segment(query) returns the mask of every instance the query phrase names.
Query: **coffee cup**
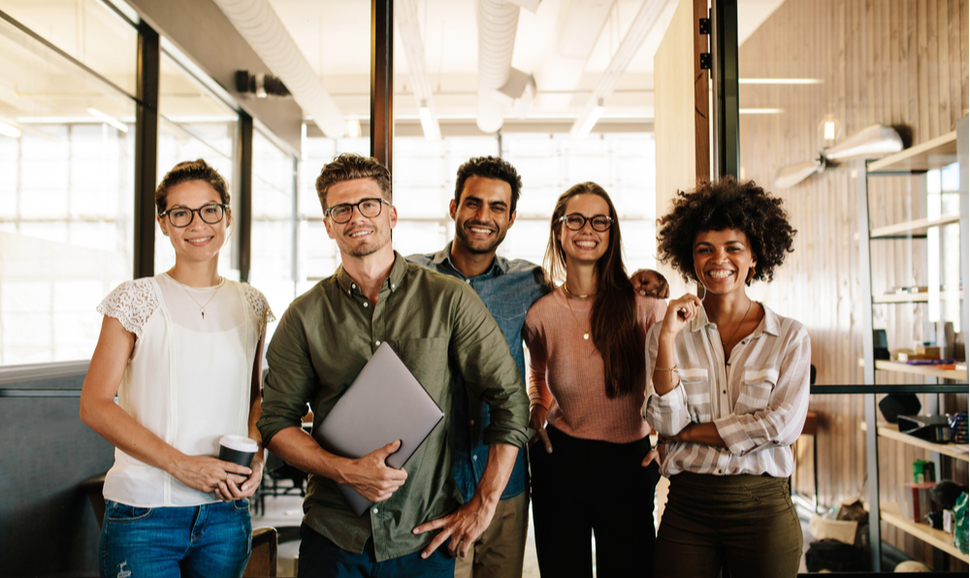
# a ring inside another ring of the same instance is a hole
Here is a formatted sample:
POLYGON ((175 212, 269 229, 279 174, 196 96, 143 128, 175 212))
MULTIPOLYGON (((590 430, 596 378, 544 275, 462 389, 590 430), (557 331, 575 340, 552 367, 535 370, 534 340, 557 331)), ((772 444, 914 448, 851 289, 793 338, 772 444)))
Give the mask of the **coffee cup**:
POLYGON ((244 436, 234 435, 225 435, 220 440, 220 448, 219 459, 246 467, 250 467, 253 458, 258 448, 257 442, 244 436))

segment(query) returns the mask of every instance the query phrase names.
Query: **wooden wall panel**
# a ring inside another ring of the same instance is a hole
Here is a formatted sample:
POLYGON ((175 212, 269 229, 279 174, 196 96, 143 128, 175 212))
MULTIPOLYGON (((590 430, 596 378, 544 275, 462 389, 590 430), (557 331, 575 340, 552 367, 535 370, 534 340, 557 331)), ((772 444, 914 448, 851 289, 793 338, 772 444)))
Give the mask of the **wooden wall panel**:
MULTIPOLYGON (((766 185, 783 199, 797 231, 795 250, 770 286, 754 288, 778 313, 800 319, 809 329, 819 384, 862 384, 862 316, 868 315, 866 296, 862 294, 859 254, 857 193, 864 168, 860 162, 831 167, 788 190, 774 190, 771 183, 781 167, 812 159, 822 147, 819 125, 826 114, 834 114, 843 125, 843 139, 874 123, 896 126, 908 144, 919 144, 953 130, 956 120, 968 115, 968 0, 787 0, 750 37, 740 49, 739 70, 741 78, 819 78, 821 84, 793 86, 745 85, 741 87, 741 108, 781 108, 782 114, 741 116, 741 177, 766 185)), ((833 505, 846 498, 864 495, 866 478, 862 396, 820 396, 813 396, 812 409, 819 413, 819 493, 822 504, 833 505)), ((872 245, 873 291, 879 293, 897 285, 926 285, 925 242, 891 241, 872 245)), ((874 226, 926 216, 920 177, 877 177, 869 181, 874 200, 869 209, 874 226)), ((926 305, 876 306, 874 327, 886 329, 891 347, 907 347, 926 338, 926 305)), ((881 439, 881 489, 885 500, 895 500, 895 487, 907 480, 913 459, 927 459, 923 451, 881 439)), ((797 490, 812 495, 811 441, 796 448, 799 462, 795 483, 797 490)), ((884 538, 915 556, 933 561, 925 544, 883 525, 884 538)), ((903 377, 877 372, 878 383, 917 382, 903 377)), ((952 475, 967 479, 966 465, 962 463, 952 475)), ((949 402, 966 408, 966 394, 949 402)))
MULTIPOLYGON (((662 144, 656 149, 656 206, 658 215, 666 214, 677 191, 693 189, 700 179, 709 179, 710 155, 708 85, 709 71, 699 69, 699 53, 707 44, 707 36, 700 36, 698 29, 698 18, 707 16, 707 0, 680 0, 662 41, 654 57, 655 97, 655 133, 657 142, 662 144)), ((672 268, 657 264, 671 284, 671 294, 681 295, 685 289, 684 282, 672 268)))

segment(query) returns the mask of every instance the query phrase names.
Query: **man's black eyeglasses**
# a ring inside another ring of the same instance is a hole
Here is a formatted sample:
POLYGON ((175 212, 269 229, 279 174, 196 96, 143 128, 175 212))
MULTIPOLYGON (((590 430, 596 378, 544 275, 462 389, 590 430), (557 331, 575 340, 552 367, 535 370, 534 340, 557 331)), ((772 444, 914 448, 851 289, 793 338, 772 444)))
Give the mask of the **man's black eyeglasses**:
POLYGON ((356 203, 347 203, 335 205, 328 208, 323 216, 332 218, 335 223, 342 224, 349 222, 352 218, 353 210, 356 207, 362 216, 369 218, 375 218, 381 214, 383 204, 390 206, 390 203, 382 198, 366 198, 356 203))

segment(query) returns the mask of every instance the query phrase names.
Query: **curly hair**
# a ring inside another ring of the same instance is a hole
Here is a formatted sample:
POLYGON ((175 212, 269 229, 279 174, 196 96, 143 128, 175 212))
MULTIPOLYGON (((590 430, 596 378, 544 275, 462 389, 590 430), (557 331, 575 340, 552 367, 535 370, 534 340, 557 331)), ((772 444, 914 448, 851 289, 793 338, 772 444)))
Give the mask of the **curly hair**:
POLYGON ((165 212, 167 205, 167 195, 172 187, 189 181, 201 181, 207 183, 219 194, 222 204, 230 205, 230 195, 228 186, 225 180, 216 169, 207 164, 202 158, 194 161, 184 161, 177 164, 166 174, 157 187, 154 197, 155 203, 158 214, 165 212))
POLYGON ((788 214, 782 207, 782 200, 772 195, 752 181, 738 182, 731 175, 717 181, 702 184, 690 192, 678 191, 671 211, 658 220, 658 248, 662 262, 671 264, 682 274, 685 281, 697 281, 693 258, 694 242, 700 232, 735 229, 745 233, 757 265, 752 280, 772 281, 774 269, 782 265, 787 254, 793 252, 793 239, 797 231, 788 223, 788 214))
POLYGON ((502 158, 490 156, 473 157, 459 167, 457 174, 455 192, 455 202, 460 205, 465 182, 469 178, 475 176, 503 181, 509 184, 511 189, 511 201, 509 209, 510 214, 514 212, 521 192, 522 184, 521 178, 514 167, 502 158))
POLYGON ((391 177, 387 168, 374 158, 364 156, 354 153, 342 153, 329 163, 323 167, 315 182, 316 190, 324 212, 328 209, 327 194, 330 187, 340 182, 363 178, 371 178, 375 180, 381 190, 383 198, 390 203, 392 202, 391 183, 391 177))

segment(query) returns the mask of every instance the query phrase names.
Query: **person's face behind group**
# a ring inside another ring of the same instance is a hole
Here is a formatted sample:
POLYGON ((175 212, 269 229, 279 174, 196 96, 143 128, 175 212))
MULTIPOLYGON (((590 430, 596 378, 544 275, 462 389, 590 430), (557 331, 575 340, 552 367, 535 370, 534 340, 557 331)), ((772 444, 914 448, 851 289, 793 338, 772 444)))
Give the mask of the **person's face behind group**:
MULTIPOLYGON (((375 217, 366 217, 360 212, 358 207, 353 208, 350 219, 345 223, 336 223, 332 217, 325 217, 324 221, 329 237, 335 241, 343 254, 360 258, 376 253, 389 244, 391 237, 391 230, 396 226, 397 220, 396 208, 382 202, 380 214, 375 217)), ((383 199, 382 190, 373 178, 361 178, 339 182, 330 186, 327 192, 327 203, 329 208, 345 204, 355 204, 365 199, 383 199)))
POLYGON ((166 196, 166 216, 159 216, 158 221, 163 233, 170 238, 178 259, 196 262, 203 262, 217 257, 227 238, 228 226, 232 219, 228 209, 215 208, 223 202, 218 192, 206 181, 192 180, 181 183, 170 188, 166 196), (191 223, 185 227, 174 227, 169 216, 174 216, 178 221, 180 209, 189 210, 194 209, 206 212, 206 220, 200 217, 199 212, 191 213, 191 223), (221 210, 223 217, 217 222, 211 223, 218 215, 221 210))
POLYGON ((586 218, 586 222, 580 230, 572 230, 564 223, 559 223, 556 237, 561 246, 567 262, 571 260, 578 264, 596 263, 606 252, 609 246, 611 230, 601 231, 594 230, 591 220, 595 217, 609 217, 611 212, 608 203, 598 195, 590 194, 579 194, 569 199, 566 204, 565 211, 565 216, 580 215, 586 218))
POLYGON ((744 232, 736 229, 725 229, 718 231, 712 230, 699 233, 695 238, 693 251, 694 273, 710 294, 725 295, 738 291, 743 291, 750 273, 752 274, 757 263, 750 246, 748 238, 744 232))
POLYGON ((459 204, 452 200, 450 204, 450 213, 455 222, 455 242, 472 253, 481 254, 494 252, 503 241, 515 218, 515 213, 511 211, 512 190, 509 184, 502 180, 476 176, 472 176, 465 181, 459 204))

